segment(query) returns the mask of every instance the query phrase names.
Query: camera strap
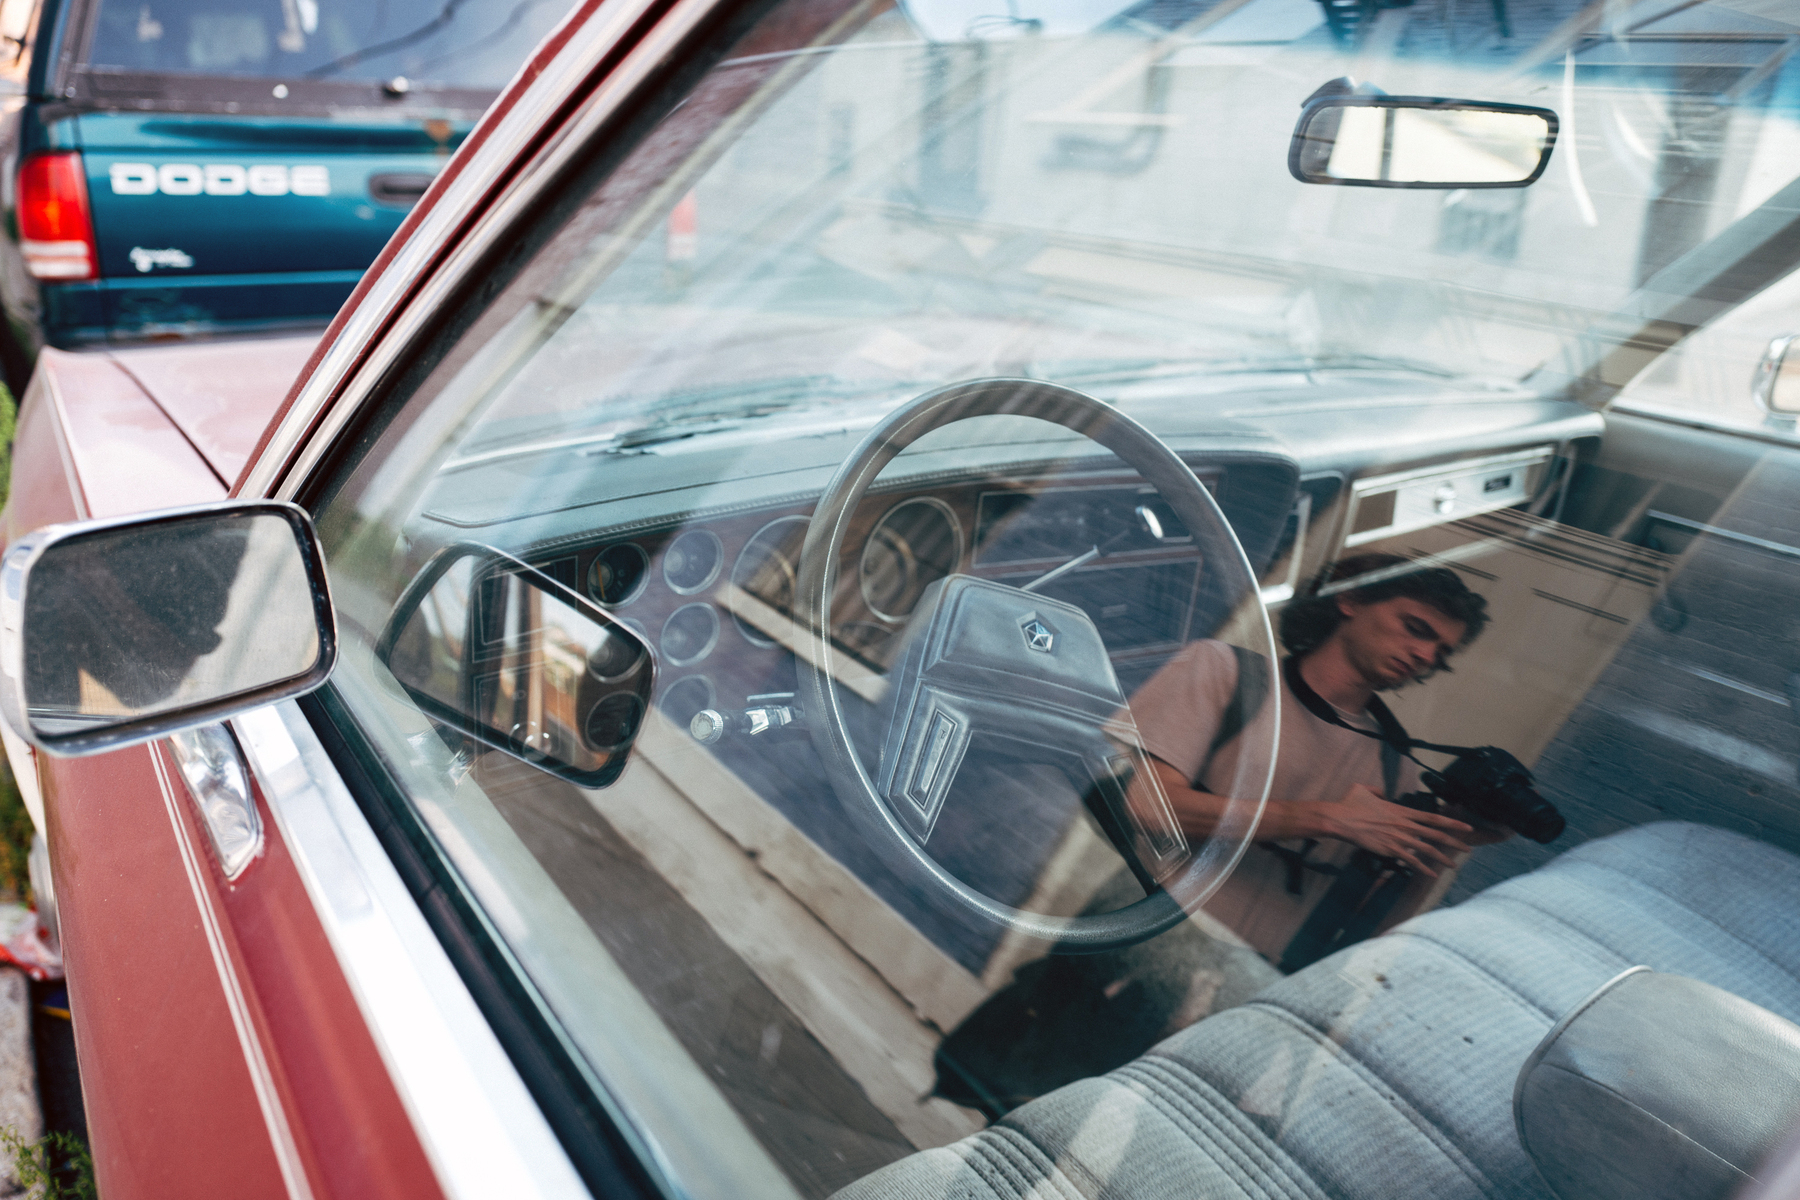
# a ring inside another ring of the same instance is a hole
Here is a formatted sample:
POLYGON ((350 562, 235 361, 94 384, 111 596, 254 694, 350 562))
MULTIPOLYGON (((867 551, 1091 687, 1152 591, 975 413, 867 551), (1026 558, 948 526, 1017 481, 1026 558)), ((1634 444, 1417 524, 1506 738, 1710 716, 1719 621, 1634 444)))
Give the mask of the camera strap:
POLYGON ((1283 678, 1294 695, 1310 713, 1327 723, 1382 742, 1396 754, 1419 762, 1411 751, 1419 748, 1453 754, 1465 753, 1468 748, 1433 744, 1411 737, 1385 703, 1377 696, 1370 696, 1366 709, 1376 722, 1379 732, 1359 727, 1344 720, 1337 710, 1307 683, 1300 668, 1301 658, 1289 655, 1282 663, 1283 678))

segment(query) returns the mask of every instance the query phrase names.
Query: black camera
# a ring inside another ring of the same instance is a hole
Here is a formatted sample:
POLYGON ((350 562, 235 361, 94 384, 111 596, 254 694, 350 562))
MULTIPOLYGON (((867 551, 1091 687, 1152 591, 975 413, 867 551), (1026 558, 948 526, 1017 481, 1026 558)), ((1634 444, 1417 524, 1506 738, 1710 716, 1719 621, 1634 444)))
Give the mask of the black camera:
POLYGON ((1532 787, 1532 776, 1514 756, 1500 748, 1491 746, 1464 750, 1442 771, 1424 770, 1421 780, 1432 795, 1490 822, 1503 825, 1536 842, 1548 844, 1561 835, 1567 823, 1557 809, 1532 787))

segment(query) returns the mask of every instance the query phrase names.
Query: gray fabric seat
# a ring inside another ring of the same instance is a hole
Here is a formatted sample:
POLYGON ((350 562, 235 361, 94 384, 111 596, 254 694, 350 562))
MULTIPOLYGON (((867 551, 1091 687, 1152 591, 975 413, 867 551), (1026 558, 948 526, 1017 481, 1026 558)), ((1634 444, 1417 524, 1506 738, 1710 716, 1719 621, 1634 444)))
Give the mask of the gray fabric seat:
POLYGON ((915 1154, 842 1190, 842 1200, 1182 1197, 1327 1197, 1360 1200, 1545 1197, 1545 1192, 1514 1131, 1510 1096, 1517 1071, 1560 1014, 1626 967, 1639 964, 1704 981, 1800 1022, 1800 858, 1722 828, 1661 822, 1587 843, 1534 872, 1502 883, 1458 906, 1416 918, 1383 937, 1346 949, 1175 1035, 1117 1072, 1069 1085, 1015 1111, 995 1126, 952 1145, 915 1154))

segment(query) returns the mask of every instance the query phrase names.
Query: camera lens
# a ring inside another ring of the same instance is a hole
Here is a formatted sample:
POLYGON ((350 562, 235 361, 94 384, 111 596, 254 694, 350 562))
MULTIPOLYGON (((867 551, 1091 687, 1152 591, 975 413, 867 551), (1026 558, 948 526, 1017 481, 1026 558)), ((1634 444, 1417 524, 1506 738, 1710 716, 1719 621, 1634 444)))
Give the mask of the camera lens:
POLYGON ((1561 835, 1567 824, 1557 809, 1531 786, 1531 774, 1511 754, 1496 747, 1483 747, 1463 752, 1441 774, 1427 773, 1425 781, 1435 794, 1490 821, 1500 823, 1537 842, 1547 844, 1561 835))
POLYGON ((1561 835, 1566 827, 1566 821, 1557 809, 1532 788, 1520 786, 1508 799, 1513 808, 1513 815, 1506 823, 1522 835, 1542 844, 1548 844, 1561 835))

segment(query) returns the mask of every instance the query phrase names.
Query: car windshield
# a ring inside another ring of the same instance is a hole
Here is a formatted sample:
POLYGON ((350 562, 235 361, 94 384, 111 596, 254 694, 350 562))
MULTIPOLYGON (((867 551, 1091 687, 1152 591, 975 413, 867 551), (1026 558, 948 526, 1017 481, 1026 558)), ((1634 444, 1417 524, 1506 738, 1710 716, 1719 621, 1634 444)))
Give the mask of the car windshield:
POLYGON ((414 85, 499 89, 532 47, 566 11, 566 5, 549 0, 510 0, 506 3, 466 4, 456 0, 404 0, 360 6, 337 0, 260 0, 254 3, 222 3, 212 0, 100 0, 87 65, 121 70, 304 79, 360 80, 405 78, 414 85))
POLYGON ((1757 1, 1365 5, 1344 0, 782 0, 752 7, 643 110, 656 118, 600 144, 508 240, 310 493, 331 566, 344 658, 315 720, 332 722, 468 919, 444 935, 517 976, 504 1020, 624 1130, 669 1195, 1563 1196, 1644 1195, 1703 1168, 1559 1081, 1630 1099, 1730 1169, 1724 1197, 1800 1124, 1800 1105, 1771 1098, 1729 1147, 1695 1124, 1720 1090, 1800 1076, 1783 1031, 1751 1068, 1681 1031, 1800 1019, 1800 791, 1795 774, 1798 358, 1800 241, 1800 15, 1757 1), (1689 1057, 1643 1082, 1671 1041, 1689 1057))

